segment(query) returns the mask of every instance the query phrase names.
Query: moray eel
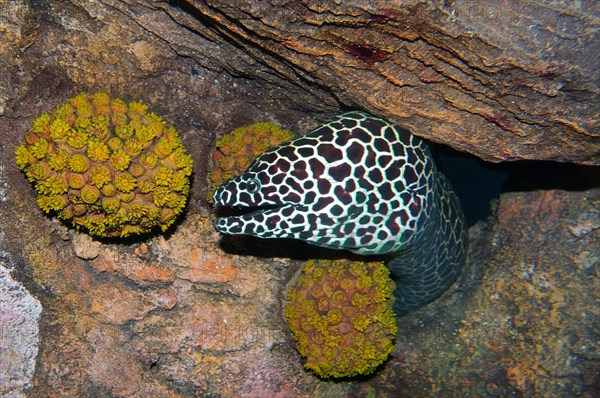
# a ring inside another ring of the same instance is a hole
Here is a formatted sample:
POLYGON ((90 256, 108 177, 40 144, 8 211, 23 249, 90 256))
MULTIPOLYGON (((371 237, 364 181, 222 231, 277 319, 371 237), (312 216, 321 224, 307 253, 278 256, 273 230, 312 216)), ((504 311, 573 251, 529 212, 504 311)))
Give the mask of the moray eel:
POLYGON ((362 112, 348 112, 301 137, 267 150, 253 161, 246 172, 222 184, 213 195, 215 205, 251 209, 249 214, 217 218, 216 227, 220 233, 250 235, 262 238, 294 238, 322 247, 347 250, 362 255, 394 255, 388 264, 396 283, 394 309, 397 314, 404 314, 427 303, 442 294, 454 281, 462 268, 468 243, 465 220, 458 199, 444 176, 436 167, 427 145, 423 140, 384 120, 362 112))

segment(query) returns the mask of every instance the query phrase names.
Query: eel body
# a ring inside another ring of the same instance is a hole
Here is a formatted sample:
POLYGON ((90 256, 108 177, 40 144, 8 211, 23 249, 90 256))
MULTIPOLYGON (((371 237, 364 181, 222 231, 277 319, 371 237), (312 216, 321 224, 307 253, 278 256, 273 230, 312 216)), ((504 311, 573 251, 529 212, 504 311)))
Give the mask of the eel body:
POLYGON ((216 229, 222 233, 251 235, 262 238, 294 238, 322 247, 347 250, 362 255, 392 255, 388 264, 396 283, 394 309, 397 314, 404 314, 436 298, 452 284, 462 268, 468 243, 465 220, 458 199, 444 176, 436 167, 427 145, 423 140, 384 120, 362 112, 357 111, 347 113, 299 138, 269 149, 254 160, 245 173, 223 183, 213 195, 215 205, 249 209, 250 213, 216 219, 216 229))

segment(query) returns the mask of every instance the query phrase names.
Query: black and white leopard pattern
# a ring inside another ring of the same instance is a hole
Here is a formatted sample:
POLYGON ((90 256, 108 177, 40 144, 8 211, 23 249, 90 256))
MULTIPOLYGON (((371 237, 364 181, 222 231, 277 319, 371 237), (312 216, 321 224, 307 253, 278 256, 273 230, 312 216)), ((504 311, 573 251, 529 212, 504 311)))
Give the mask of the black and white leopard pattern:
POLYGON ((437 170, 425 141, 386 121, 362 112, 349 112, 301 137, 265 151, 250 166, 245 173, 222 184, 214 193, 214 203, 218 206, 241 207, 256 207, 257 211, 244 215, 218 218, 216 226, 221 233, 250 235, 265 238, 295 238, 323 247, 348 250, 363 255, 398 253, 397 257, 388 264, 398 283, 395 307, 397 313, 404 313, 424 304, 445 291, 458 275, 465 255, 467 242, 463 216, 457 199, 443 175, 437 170))

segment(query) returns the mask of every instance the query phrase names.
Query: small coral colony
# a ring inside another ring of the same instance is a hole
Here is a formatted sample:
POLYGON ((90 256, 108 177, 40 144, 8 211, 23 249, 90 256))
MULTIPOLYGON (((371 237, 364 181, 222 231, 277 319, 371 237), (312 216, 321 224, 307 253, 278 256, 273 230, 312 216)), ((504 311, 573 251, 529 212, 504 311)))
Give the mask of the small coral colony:
POLYGON ((99 92, 91 96, 81 94, 69 100, 51 114, 44 113, 34 121, 32 130, 25 136, 25 144, 17 146, 15 154, 17 164, 37 191, 37 203, 44 212, 56 212, 57 216, 96 237, 125 237, 149 232, 157 226, 165 232, 185 206, 190 185, 189 180, 192 170, 192 159, 186 152, 176 130, 155 114, 147 111, 147 106, 138 102, 126 103, 119 99, 111 99, 107 94, 99 92))
MULTIPOLYGON (((32 129, 25 137, 25 143, 17 147, 15 153, 16 163, 37 192, 37 203, 44 212, 51 213, 96 237, 123 237, 148 233, 158 228, 165 232, 183 210, 189 193, 192 159, 187 153, 177 132, 140 102, 127 103, 102 92, 91 95, 82 94, 70 99, 52 113, 44 113, 34 121, 32 129)), ((285 314, 298 345, 298 351, 306 359, 305 366, 322 378, 350 377, 372 373, 394 349, 393 340, 397 330, 392 305, 393 282, 385 265, 375 262, 352 262, 348 260, 311 260, 305 266, 295 286, 290 289, 285 314)), ((211 157, 208 198, 219 184, 243 172, 263 150, 294 138, 292 133, 270 123, 256 123, 235 130, 219 139, 211 157)))

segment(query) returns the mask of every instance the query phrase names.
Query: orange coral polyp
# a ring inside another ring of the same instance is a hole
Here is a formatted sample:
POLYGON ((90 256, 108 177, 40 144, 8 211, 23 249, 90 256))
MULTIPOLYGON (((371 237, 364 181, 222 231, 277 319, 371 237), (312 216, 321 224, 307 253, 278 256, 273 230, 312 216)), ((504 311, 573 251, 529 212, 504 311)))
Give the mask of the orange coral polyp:
POLYGON ((69 159, 68 163, 68 167, 71 172, 78 173, 83 173, 89 169, 90 163, 89 158, 82 154, 77 153, 72 155, 69 159))
POLYGON ((86 185, 86 180, 84 176, 80 174, 72 173, 71 172, 67 178, 67 182, 69 187, 76 190, 80 189, 86 185))
POLYGON ((67 143, 71 148, 76 149, 80 149, 86 146, 88 139, 88 135, 82 131, 78 130, 69 130, 69 134, 67 138, 67 143))
POLYGON ((100 193, 98 189, 93 186, 87 185, 83 187, 82 188, 80 192, 80 197, 83 202, 89 204, 94 204, 100 197, 100 193))
POLYGON ((126 170, 129 166, 130 162, 130 156, 122 150, 117 150, 112 153, 109 160, 111 165, 118 171, 122 171, 126 170))
POLYGON ((155 152, 158 157, 162 159, 166 158, 168 156, 172 153, 173 149, 171 143, 167 140, 163 138, 161 138, 158 142, 157 146, 155 148, 155 152))
POLYGON ((134 101, 129 104, 129 117, 133 119, 138 119, 142 117, 146 112, 148 107, 144 104, 137 102, 134 101))
POLYGON ((100 165, 95 165, 90 169, 89 176, 90 183, 98 188, 102 188, 103 186, 111 181, 111 173, 109 168, 103 165, 99 164, 100 165))
POLYGON ((115 187, 120 191, 126 193, 130 192, 136 187, 137 183, 136 179, 129 174, 121 173, 116 176, 115 181, 115 187))
POLYGON ((94 141, 90 141, 87 146, 87 156, 92 160, 98 162, 104 162, 108 159, 110 154, 108 146, 103 142, 94 141))
POLYGON ((43 114, 35 120, 33 125, 32 132, 35 133, 47 133, 49 130, 52 119, 50 115, 48 114, 43 114))
POLYGON ((66 139, 71 129, 70 125, 62 119, 55 119, 49 126, 50 135, 53 141, 60 142, 66 139))
POLYGON ((128 139, 125 143, 124 147, 124 151, 129 155, 133 157, 135 157, 139 155, 143 149, 144 148, 144 144, 138 140, 134 139, 128 139))
POLYGON ((15 158, 16 162, 20 169, 24 169, 26 167, 35 163, 35 158, 28 148, 24 146, 19 146, 16 150, 15 154, 15 158))
POLYGON ((122 100, 117 98, 117 99, 112 100, 110 105, 112 110, 115 114, 124 114, 127 112, 128 108, 127 104, 123 101, 122 100))

